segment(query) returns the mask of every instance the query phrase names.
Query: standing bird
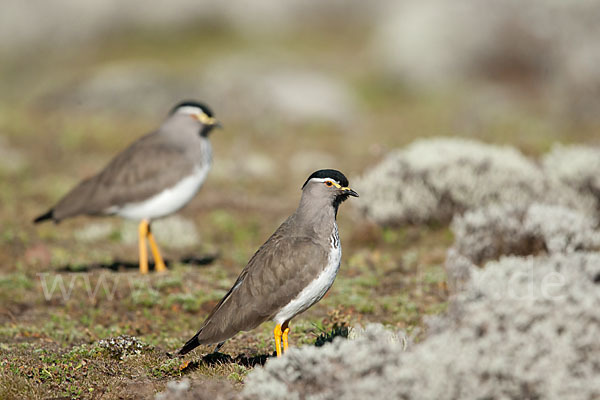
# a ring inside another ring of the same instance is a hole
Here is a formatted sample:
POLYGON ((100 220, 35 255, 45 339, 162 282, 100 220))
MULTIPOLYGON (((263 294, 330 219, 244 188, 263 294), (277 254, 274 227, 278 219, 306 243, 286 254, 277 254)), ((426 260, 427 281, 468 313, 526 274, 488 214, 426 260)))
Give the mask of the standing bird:
POLYGON ((38 223, 48 219, 57 223, 64 219, 82 214, 93 215, 118 215, 125 218, 139 221, 139 271, 144 274, 148 272, 148 256, 145 239, 149 242, 157 271, 162 271, 166 269, 165 265, 150 228, 151 220, 163 217, 178 211, 194 197, 204 182, 212 164, 212 150, 208 135, 216 127, 220 127, 211 110, 204 104, 193 101, 185 101, 177 105, 171 110, 166 119, 157 130, 140 138, 119 154, 98 174, 82 181, 69 192, 51 209, 46 213, 37 217, 33 222, 38 223))
POLYGON ((329 169, 315 171, 303 185, 301 199, 297 209, 256 252, 243 270, 233 286, 207 317, 199 331, 177 353, 182 356, 202 344, 218 344, 217 349, 228 339, 241 331, 251 330, 267 320, 273 320, 276 324, 274 331, 277 357, 282 354, 281 343, 285 352, 288 347, 289 322, 295 316, 303 312, 321 299, 333 284, 341 262, 341 248, 336 220, 339 205, 350 196, 358 197, 357 193, 348 187, 348 180, 341 172, 329 169))

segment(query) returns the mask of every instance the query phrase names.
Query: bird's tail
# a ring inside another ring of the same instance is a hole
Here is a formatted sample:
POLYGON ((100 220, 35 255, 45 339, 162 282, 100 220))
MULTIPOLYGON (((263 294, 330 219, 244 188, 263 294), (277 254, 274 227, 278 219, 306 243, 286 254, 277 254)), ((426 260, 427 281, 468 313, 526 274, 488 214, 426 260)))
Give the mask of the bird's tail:
POLYGON ((180 355, 184 355, 188 353, 197 347, 201 344, 199 340, 200 331, 189 340, 187 341, 183 347, 179 350, 177 354, 180 355))
POLYGON ((34 219, 33 222, 36 223, 42 222, 46 220, 53 219, 54 217, 53 212, 54 214, 54 210, 52 209, 47 212, 46 213, 39 216, 34 219))

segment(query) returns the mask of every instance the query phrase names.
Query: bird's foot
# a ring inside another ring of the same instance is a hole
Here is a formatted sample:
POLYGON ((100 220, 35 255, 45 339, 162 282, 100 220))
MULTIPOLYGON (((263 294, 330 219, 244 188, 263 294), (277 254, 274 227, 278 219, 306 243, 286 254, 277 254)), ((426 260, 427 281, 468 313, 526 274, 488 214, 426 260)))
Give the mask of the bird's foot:
POLYGON ((281 357, 282 353, 281 345, 282 333, 281 326, 282 325, 278 324, 275 326, 274 333, 277 357, 281 357))

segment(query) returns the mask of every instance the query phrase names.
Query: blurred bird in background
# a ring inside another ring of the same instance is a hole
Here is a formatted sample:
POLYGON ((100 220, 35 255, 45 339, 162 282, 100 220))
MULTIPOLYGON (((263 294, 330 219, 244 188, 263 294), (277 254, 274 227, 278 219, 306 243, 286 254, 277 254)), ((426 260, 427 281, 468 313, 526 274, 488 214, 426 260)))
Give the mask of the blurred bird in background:
POLYGON ((208 137, 213 128, 221 126, 208 106, 194 101, 184 101, 175 106, 158 129, 140 138, 120 153, 99 173, 81 182, 69 192, 53 207, 47 212, 34 219, 35 224, 49 219, 57 223, 64 219, 80 215, 116 215, 129 219, 139 221, 139 269, 142 274, 148 273, 148 259, 146 238, 149 242, 155 264, 156 271, 164 271, 166 267, 150 228, 151 221, 175 213, 189 202, 196 194, 204 182, 212 165, 212 148, 208 137))

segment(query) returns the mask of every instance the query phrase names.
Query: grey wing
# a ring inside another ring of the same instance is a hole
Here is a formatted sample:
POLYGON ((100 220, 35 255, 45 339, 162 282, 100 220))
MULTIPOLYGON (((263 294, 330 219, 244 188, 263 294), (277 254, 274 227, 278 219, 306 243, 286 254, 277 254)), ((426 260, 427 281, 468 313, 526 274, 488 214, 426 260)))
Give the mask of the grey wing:
POLYGON ((54 209, 54 218, 58 220, 80 214, 103 214, 111 207, 144 200, 160 192, 163 188, 175 185, 181 178, 182 173, 191 173, 194 167, 193 161, 185 157, 184 149, 173 146, 162 140, 157 134, 151 134, 141 138, 115 157, 100 173, 83 181, 58 202, 54 209))
POLYGON ((303 288, 317 276, 324 267, 314 260, 322 260, 327 258, 327 253, 325 249, 310 238, 304 237, 294 237, 290 238, 273 238, 263 245, 252 258, 232 288, 211 313, 198 333, 198 342, 204 344, 215 343, 228 339, 240 331, 249 330, 274 317, 279 311, 299 294, 303 288))

